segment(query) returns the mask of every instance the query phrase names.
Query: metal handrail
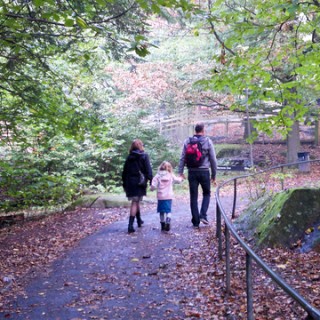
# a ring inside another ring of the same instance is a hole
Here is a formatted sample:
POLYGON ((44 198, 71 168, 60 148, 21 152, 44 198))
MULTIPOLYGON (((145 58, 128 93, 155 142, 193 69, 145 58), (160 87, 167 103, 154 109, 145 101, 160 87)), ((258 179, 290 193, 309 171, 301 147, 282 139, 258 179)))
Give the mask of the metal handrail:
MULTIPOLYGON (((253 307, 252 272, 252 260, 254 260, 258 266, 264 270, 274 281, 306 311, 308 315, 308 319, 313 319, 320 320, 320 310, 316 308, 306 301, 306 299, 300 295, 297 291, 290 286, 275 272, 251 249, 245 241, 243 241, 233 226, 224 209, 220 197, 220 189, 231 182, 234 182, 233 206, 232 211, 232 217, 234 217, 236 205, 237 191, 237 179, 243 179, 261 174, 278 169, 283 170, 284 167, 296 166, 301 164, 301 161, 287 164, 275 166, 256 173, 239 176, 226 181, 216 188, 216 202, 217 210, 216 225, 217 223, 216 235, 218 242, 219 258, 222 259, 222 222, 221 217, 223 217, 225 224, 225 245, 226 267, 226 292, 230 294, 230 232, 237 241, 246 252, 246 271, 247 293, 247 319, 254 320, 253 307)), ((317 160, 302 161, 304 163, 320 162, 318 158, 317 160)), ((283 180, 282 182, 282 190, 283 188, 283 180)))

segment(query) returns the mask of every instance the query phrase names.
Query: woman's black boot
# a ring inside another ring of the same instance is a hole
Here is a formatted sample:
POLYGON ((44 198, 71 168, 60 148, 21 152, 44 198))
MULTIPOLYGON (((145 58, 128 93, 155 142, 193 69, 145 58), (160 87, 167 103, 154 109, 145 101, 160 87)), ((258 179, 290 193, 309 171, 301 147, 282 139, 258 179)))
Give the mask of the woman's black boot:
POLYGON ((135 230, 133 226, 134 221, 135 217, 136 216, 129 216, 128 232, 128 233, 132 233, 136 231, 135 230))
POLYGON ((137 221, 138 227, 141 227, 144 222, 141 218, 141 215, 139 210, 136 214, 137 221))

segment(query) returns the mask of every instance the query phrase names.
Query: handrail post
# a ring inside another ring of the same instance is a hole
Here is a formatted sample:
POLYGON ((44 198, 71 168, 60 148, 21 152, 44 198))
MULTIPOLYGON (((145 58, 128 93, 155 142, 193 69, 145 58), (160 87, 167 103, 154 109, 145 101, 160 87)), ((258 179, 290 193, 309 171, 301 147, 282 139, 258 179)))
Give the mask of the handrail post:
POLYGON ((226 224, 225 227, 225 246, 226 264, 226 293, 229 294, 230 294, 231 290, 230 285, 231 272, 230 271, 230 233, 228 228, 226 224))
POLYGON ((253 309, 253 295, 252 276, 252 260, 251 256, 247 253, 246 254, 246 281, 247 301, 247 319, 250 320, 254 320, 253 309))
MULTIPOLYGON (((219 240, 219 258, 222 259, 222 245, 223 247, 222 238, 222 218, 224 221, 225 249, 226 261, 226 292, 230 294, 230 276, 231 272, 230 261, 230 239, 231 234, 246 252, 246 283, 247 305, 247 319, 252 320, 254 319, 253 297, 253 283, 252 264, 254 260, 257 266, 258 267, 265 271, 270 278, 286 293, 298 303, 308 313, 308 317, 306 319, 320 320, 320 310, 315 307, 311 304, 293 288, 289 285, 260 258, 241 237, 237 232, 233 224, 221 203, 219 194, 220 188, 232 181, 234 182, 234 187, 233 208, 232 215, 234 215, 236 202, 237 190, 237 185, 234 179, 245 178, 263 174, 267 172, 271 172, 275 170, 281 168, 283 174, 284 168, 296 164, 294 163, 287 164, 273 167, 255 174, 234 178, 227 181, 218 186, 216 193, 217 207, 216 213, 217 217, 217 228, 216 233, 219 240)), ((320 159, 309 161, 310 162, 315 162, 319 163, 320 159)), ((282 178, 282 188, 284 188, 285 182, 282 178)))
POLYGON ((234 179, 234 192, 233 203, 232 214, 232 218, 236 217, 235 216, 236 201, 237 199, 237 179, 234 179))
POLYGON ((220 208, 217 202, 216 209, 216 236, 218 239, 218 255, 220 260, 222 260, 222 245, 221 228, 221 213, 220 208))

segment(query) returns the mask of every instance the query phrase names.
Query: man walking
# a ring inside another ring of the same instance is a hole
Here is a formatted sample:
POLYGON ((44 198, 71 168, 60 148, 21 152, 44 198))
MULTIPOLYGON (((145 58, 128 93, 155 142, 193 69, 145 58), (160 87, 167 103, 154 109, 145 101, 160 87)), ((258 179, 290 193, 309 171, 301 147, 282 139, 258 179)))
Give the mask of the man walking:
POLYGON ((178 172, 181 177, 185 178, 184 173, 184 167, 187 166, 190 197, 190 205, 192 217, 192 223, 195 228, 199 228, 200 221, 205 224, 209 224, 207 217, 207 211, 210 203, 211 189, 211 182, 215 184, 217 165, 215 150, 212 142, 209 138, 205 136, 204 127, 204 123, 198 123, 195 127, 195 135, 185 140, 182 151, 179 164, 178 172), (200 212, 198 206, 198 190, 200 184, 203 196, 200 212))

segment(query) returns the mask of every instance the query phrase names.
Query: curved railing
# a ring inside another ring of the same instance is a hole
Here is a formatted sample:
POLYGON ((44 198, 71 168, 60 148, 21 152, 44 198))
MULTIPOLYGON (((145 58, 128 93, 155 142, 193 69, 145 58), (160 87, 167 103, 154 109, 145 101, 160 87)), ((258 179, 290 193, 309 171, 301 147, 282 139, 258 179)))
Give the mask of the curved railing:
POLYGON ((293 288, 289 285, 275 272, 258 255, 240 236, 237 232, 228 216, 235 217, 237 208, 237 203, 241 202, 242 209, 249 203, 248 199, 258 198, 270 190, 276 192, 293 187, 297 187, 294 183, 298 178, 300 182, 299 187, 307 186, 320 187, 320 181, 314 181, 312 172, 315 170, 320 170, 320 160, 312 160, 276 166, 270 168, 259 172, 240 176, 230 179, 218 186, 216 192, 216 222, 217 226, 216 233, 218 240, 219 258, 223 259, 222 218, 224 221, 224 232, 226 275, 226 292, 230 293, 231 289, 230 254, 230 234, 234 237, 246 253, 246 283, 247 305, 247 319, 254 320, 253 302, 252 265, 253 260, 277 285, 300 305, 308 314, 307 319, 320 319, 320 311, 313 306, 293 288), (230 202, 230 189, 234 191, 230 202), (242 200, 238 200, 241 196, 242 200))

